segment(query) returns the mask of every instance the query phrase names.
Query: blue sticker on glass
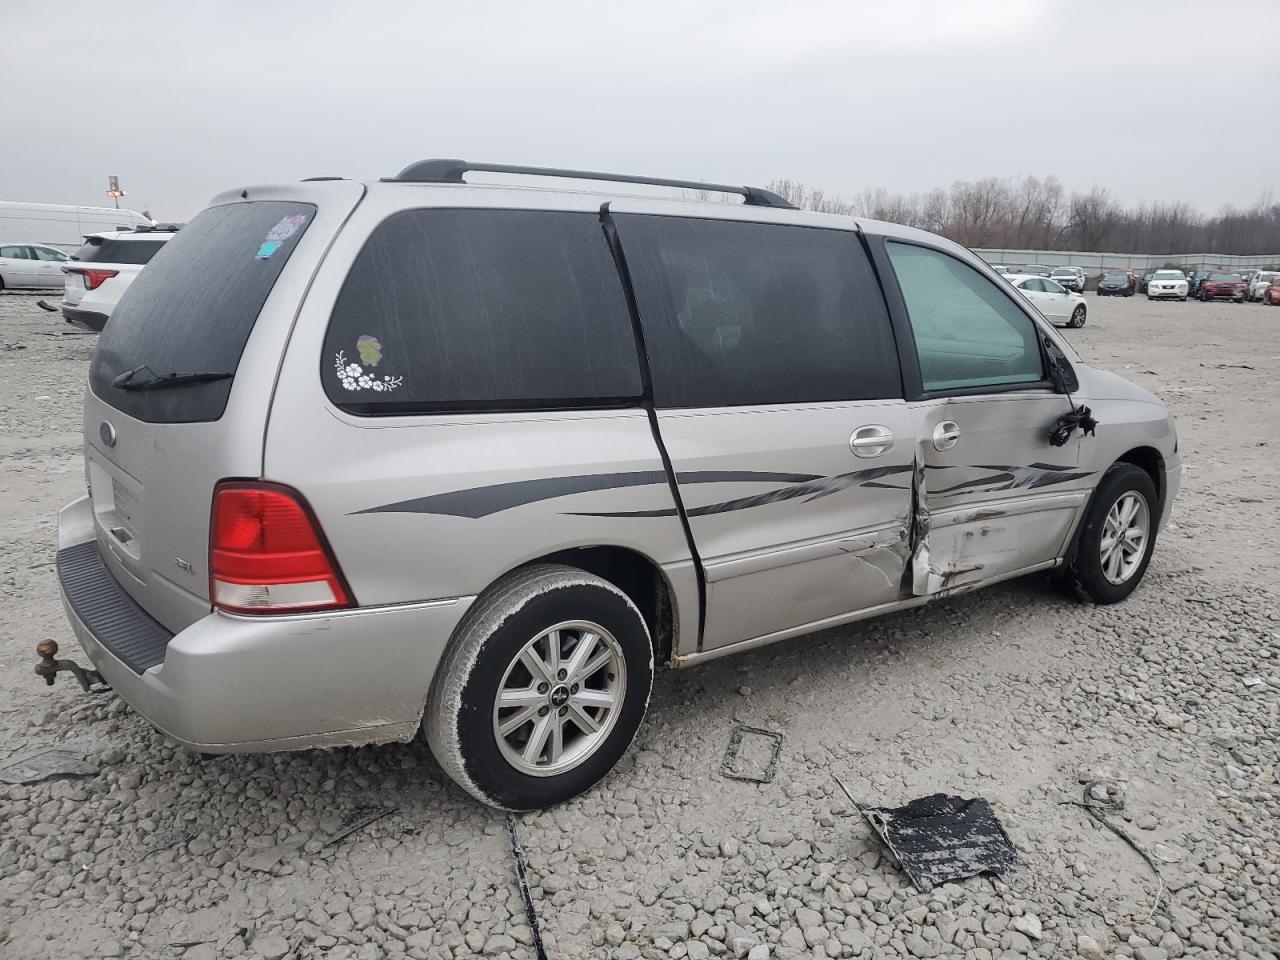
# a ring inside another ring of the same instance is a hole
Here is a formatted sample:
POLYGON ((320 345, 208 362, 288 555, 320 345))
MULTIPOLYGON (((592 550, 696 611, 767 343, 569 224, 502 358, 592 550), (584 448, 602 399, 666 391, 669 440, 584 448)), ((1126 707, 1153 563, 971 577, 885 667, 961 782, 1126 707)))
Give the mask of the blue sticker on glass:
POLYGON ((267 259, 282 246, 283 242, 295 234, 306 222, 307 218, 306 214, 295 214, 283 218, 269 231, 258 249, 256 256, 260 259, 267 259))

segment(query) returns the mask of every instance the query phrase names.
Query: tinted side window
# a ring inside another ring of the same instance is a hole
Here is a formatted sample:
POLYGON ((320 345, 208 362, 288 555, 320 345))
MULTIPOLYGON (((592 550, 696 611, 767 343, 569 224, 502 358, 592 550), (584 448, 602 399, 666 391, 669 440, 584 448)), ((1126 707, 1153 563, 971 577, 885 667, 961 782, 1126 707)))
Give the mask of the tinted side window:
POLYGON ((901 397, 901 383, 891 326, 875 277, 855 235, 842 231, 727 221, 622 214, 616 218, 635 290, 651 366, 655 403, 666 408, 833 401, 901 397))
POLYGON ((321 375, 327 396, 337 405, 357 414, 388 414, 471 409, 543 409, 574 406, 621 405, 637 401, 642 392, 638 355, 623 288, 597 215, 582 213, 501 210, 409 210, 391 216, 375 229, 356 258, 336 302, 326 336, 321 375))
POLYGON ((910 318, 925 391, 1038 382, 1044 379, 1043 364, 1034 322, 997 287, 971 267, 944 253, 913 245, 890 242, 886 245, 910 318))

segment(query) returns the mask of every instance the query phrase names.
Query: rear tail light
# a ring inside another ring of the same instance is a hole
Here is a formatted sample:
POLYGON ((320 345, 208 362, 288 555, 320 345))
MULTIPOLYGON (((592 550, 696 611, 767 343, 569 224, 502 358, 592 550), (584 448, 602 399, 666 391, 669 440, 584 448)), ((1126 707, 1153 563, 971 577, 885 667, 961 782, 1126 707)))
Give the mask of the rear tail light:
POLYGON ((241 614, 306 612, 353 606, 353 597, 313 513, 297 492, 283 485, 263 482, 226 481, 216 487, 213 499, 210 542, 210 597, 213 608, 241 614))
POLYGON ((81 274, 86 290, 96 290, 105 281, 118 275, 119 271, 115 270, 97 269, 79 267, 75 268, 65 268, 67 273, 81 274))

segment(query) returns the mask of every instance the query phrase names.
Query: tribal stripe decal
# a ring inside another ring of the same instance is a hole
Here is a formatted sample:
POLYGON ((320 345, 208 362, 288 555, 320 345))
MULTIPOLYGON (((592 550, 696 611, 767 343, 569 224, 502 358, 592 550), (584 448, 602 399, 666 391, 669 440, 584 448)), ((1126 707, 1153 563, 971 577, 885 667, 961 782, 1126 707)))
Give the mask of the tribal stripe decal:
MULTIPOLYGON (((606 474, 584 475, 516 481, 427 496, 369 508, 355 513, 424 513, 476 519, 523 505, 580 493, 667 483, 667 473, 659 470, 606 474)), ((679 483, 759 482, 778 483, 801 483, 822 479, 816 475, 755 471, 697 471, 678 474, 679 483)), ((674 515, 675 510, 654 512, 654 516, 674 515)))
MULTIPOLYGON (((509 482, 410 499, 355 512, 359 514, 384 513, 421 513, 477 519, 520 506, 582 493, 667 483, 664 471, 636 471, 623 473, 582 475, 509 482)), ((788 485, 748 496, 687 508, 688 517, 709 516, 798 499, 813 501, 856 486, 877 489, 909 489, 880 479, 913 472, 913 464, 871 468, 829 477, 764 471, 694 471, 677 474, 679 484, 738 482, 784 483, 788 485)), ((984 492, 1048 486, 1092 476, 1065 466, 1037 463, 1028 466, 976 465, 971 467, 926 465, 927 469, 977 469, 993 471, 991 475, 928 491, 931 496, 950 497, 979 489, 984 492)), ((570 516, 610 518, 656 518, 677 516, 677 510, 673 507, 647 510, 566 512, 570 516)))
POLYGON ((967 468, 994 471, 993 475, 966 481, 936 490, 929 490, 930 495, 945 496, 956 496, 977 488, 982 488, 982 492, 989 492, 1018 489, 1033 489, 1085 478, 1093 474, 1089 471, 1078 471, 1068 466, 1061 466, 1042 463, 1035 463, 1024 467, 1003 465, 975 465, 967 468))
MULTIPOLYGON (((815 477, 781 488, 753 495, 686 509, 686 513, 690 518, 712 515, 755 507, 800 498, 810 501, 822 498, 857 485, 875 480, 880 477, 912 472, 912 464, 873 468, 825 478, 815 477)), ((613 518, 630 517, 661 517, 677 515, 673 507, 662 510, 610 512, 582 512, 569 515, 613 518)), ((683 483, 686 476, 682 474, 678 477, 683 483)))

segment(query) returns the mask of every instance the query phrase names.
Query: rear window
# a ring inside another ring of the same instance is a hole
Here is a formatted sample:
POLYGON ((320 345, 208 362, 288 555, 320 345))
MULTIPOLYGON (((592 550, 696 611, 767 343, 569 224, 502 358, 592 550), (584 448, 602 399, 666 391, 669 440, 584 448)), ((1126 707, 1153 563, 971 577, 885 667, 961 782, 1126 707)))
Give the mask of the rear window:
POLYGON ((132 369, 144 368, 132 378, 135 382, 177 374, 235 374, 243 350, 265 300, 315 214, 314 205, 287 201, 252 201, 227 204, 206 209, 163 246, 148 268, 140 272, 122 297, 100 337, 89 379, 94 393, 124 413, 148 422, 190 422, 218 420, 225 409, 233 379, 183 383, 152 390, 126 390, 113 386, 113 380, 132 369))
POLYGON ((375 229, 356 258, 336 302, 326 336, 320 374, 327 397, 340 408, 363 416, 474 410, 553 409, 635 405, 642 392, 638 352, 622 285, 598 216, 586 213, 508 210, 438 209, 403 211, 388 218, 375 229))
POLYGON ((167 241, 156 239, 132 239, 128 240, 91 237, 72 256, 72 260, 84 262, 98 262, 137 265, 147 264, 167 241))
POLYGON ((643 215, 623 215, 616 217, 635 291, 651 365, 655 404, 666 409, 876 399, 902 396, 897 352, 887 311, 869 261, 857 237, 850 232, 804 227, 643 215))
POLYGON ((1235 282, 1242 282, 1243 280, 1242 276, 1238 274, 1219 273, 1215 273, 1210 275, 1209 279, 1212 281, 1235 282))

